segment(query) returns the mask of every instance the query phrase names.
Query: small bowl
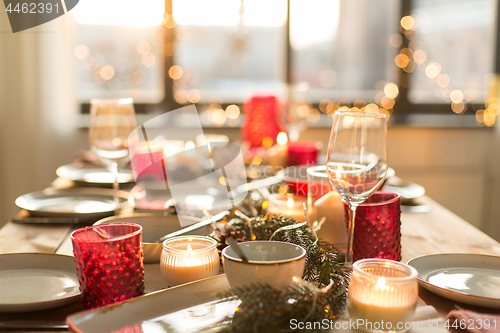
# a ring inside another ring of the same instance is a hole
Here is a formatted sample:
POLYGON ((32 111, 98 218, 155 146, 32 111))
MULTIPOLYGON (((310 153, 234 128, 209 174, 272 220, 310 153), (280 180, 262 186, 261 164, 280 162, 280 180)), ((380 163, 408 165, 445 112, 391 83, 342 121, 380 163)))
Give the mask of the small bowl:
MULTIPOLYGON (((163 247, 162 248, 162 243, 155 243, 159 238, 165 235, 176 231, 182 229, 177 215, 142 214, 130 214, 132 215, 116 216, 98 220, 94 225, 117 223, 133 223, 141 225, 143 227, 142 236, 144 259, 144 264, 155 263, 159 263, 163 247)), ((209 236, 213 229, 210 224, 186 233, 185 235, 192 235, 209 236)), ((183 216, 183 219, 187 219, 191 220, 195 223, 200 221, 199 218, 187 216, 183 216)))
POLYGON ((301 278, 305 267, 306 251, 303 247, 293 244, 283 242, 271 241, 253 241, 238 243, 248 258, 248 262, 243 262, 230 246, 226 247, 222 251, 224 267, 228 281, 232 289, 255 283, 266 283, 276 288, 282 288, 291 284, 293 277, 301 278))

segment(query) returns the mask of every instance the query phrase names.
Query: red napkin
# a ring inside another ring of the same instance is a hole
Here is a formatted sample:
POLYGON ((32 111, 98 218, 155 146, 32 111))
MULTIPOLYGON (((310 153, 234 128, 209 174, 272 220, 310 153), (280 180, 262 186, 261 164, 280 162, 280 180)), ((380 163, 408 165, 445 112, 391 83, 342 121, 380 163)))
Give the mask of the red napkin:
POLYGON ((486 314, 482 314, 467 310, 452 310, 445 319, 445 324, 449 331, 455 333, 465 332, 466 333, 500 333, 500 315, 486 314))

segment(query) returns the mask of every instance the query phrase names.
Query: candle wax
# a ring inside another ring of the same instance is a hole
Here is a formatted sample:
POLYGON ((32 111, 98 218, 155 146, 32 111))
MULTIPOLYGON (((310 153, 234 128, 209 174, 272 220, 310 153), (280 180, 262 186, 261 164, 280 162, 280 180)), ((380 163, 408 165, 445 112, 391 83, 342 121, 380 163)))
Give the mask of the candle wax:
POLYGON ((312 215, 310 218, 314 221, 319 221, 325 216, 325 221, 318 233, 319 236, 332 244, 337 244, 342 245, 347 243, 347 232, 344 214, 344 206, 340 196, 336 191, 331 191, 314 202, 312 215))
POLYGON ((196 254, 193 254, 194 258, 185 258, 186 260, 178 265, 173 265, 165 264, 165 268, 164 270, 168 276, 168 280, 172 281, 172 285, 176 285, 198 280, 209 277, 214 275, 213 272, 216 268, 217 272, 219 268, 219 259, 217 259, 207 263, 204 263, 200 258, 196 258, 196 254))
MULTIPOLYGON (((396 328, 399 322, 405 323, 411 321, 413 316, 416 303, 396 306, 382 306, 374 304, 369 304, 361 302, 355 299, 349 299, 349 312, 352 320, 354 321, 360 319, 364 320, 364 323, 369 322, 373 324, 376 323, 381 323, 382 319, 384 322, 384 327, 387 327, 385 323, 389 322, 392 324, 391 328, 396 328)), ((366 329, 373 329, 366 325, 365 326, 366 329)))

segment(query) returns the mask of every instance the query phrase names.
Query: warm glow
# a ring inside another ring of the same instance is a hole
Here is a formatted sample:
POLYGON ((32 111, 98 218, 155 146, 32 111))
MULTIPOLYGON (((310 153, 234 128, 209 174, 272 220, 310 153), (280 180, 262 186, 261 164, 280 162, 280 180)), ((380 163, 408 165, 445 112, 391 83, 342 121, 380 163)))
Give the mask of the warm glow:
POLYGON ((395 100, 386 96, 385 95, 382 99, 381 104, 382 107, 388 109, 392 109, 395 104, 395 100))
POLYGON ((152 54, 151 53, 147 53, 141 57, 141 62, 144 66, 149 68, 154 66, 156 61, 156 57, 152 54))
POLYGON ((187 250, 189 254, 193 253, 192 247, 191 247, 189 243, 187 245, 187 250))
POLYGON ((406 54, 398 54, 395 59, 395 62, 398 67, 403 68, 407 66, 410 60, 406 54))
POLYGON ((453 90, 450 94, 450 98, 453 103, 461 103, 464 97, 462 91, 458 90, 453 90))
POLYGON ((226 120, 226 114, 223 109, 217 108, 219 109, 212 110, 210 114, 210 117, 213 123, 220 126, 224 124, 226 120))
POLYGON ((288 198, 287 202, 287 206, 290 208, 293 208, 294 206, 294 202, 293 198, 288 198))
POLYGON ((458 114, 462 113, 464 111, 465 107, 466 106, 462 103, 452 103, 451 107, 453 111, 454 112, 458 114))
POLYGON ((147 41, 142 41, 138 43, 137 48, 138 53, 142 54, 143 55, 148 54, 151 50, 151 44, 147 41))
POLYGON ((413 57, 414 61, 418 64, 422 64, 426 61, 427 57, 427 55, 425 51, 423 50, 416 50, 413 55, 413 57))
POLYGON ((439 64, 437 63, 432 63, 428 65, 425 70, 426 75, 430 78, 436 78, 439 74, 441 70, 441 68, 439 64))
POLYGON ((183 70, 180 66, 176 65, 172 66, 171 66, 168 72, 169 75, 172 79, 177 80, 181 78, 183 74, 183 70))
POLYGON ((307 105, 303 104, 297 107, 297 112, 298 116, 303 117, 307 117, 307 116, 309 112, 309 107, 307 105))
POLYGON ((414 19, 410 16, 406 16, 402 18, 400 22, 402 27, 406 30, 410 30, 414 28, 415 23, 414 19))
POLYGON ((440 74, 436 79, 437 84, 442 88, 443 88, 449 85, 450 81, 450 79, 448 75, 444 74, 440 74))
POLYGON ((200 100, 201 96, 200 91, 196 89, 192 89, 188 91, 186 95, 187 99, 190 103, 196 103, 200 100))
POLYGON ((185 149, 186 153, 191 155, 192 153, 193 155, 195 146, 194 142, 190 140, 191 141, 187 141, 185 145, 185 149))
POLYGON ((161 25, 165 9, 165 2, 162 0, 143 0, 139 1, 135 0, 87 0, 79 2, 77 6, 71 11, 80 24, 99 25, 116 25, 130 27, 137 27, 156 26, 161 25))
POLYGON ((273 139, 269 137, 265 137, 262 142, 262 146, 265 148, 270 148, 273 144, 273 139))
POLYGON ((218 181, 219 181, 220 184, 224 186, 228 185, 227 184, 227 180, 226 177, 222 176, 221 176, 218 181))
POLYGON ((240 113, 240 109, 237 105, 231 104, 233 105, 229 105, 226 109, 226 114, 227 118, 232 119, 236 119, 239 117, 240 113))
POLYGON ((307 116, 307 120, 311 123, 315 123, 319 121, 320 119, 320 111, 315 108, 311 108, 307 116))
POLYGON ((375 113, 379 113, 379 108, 376 104, 372 103, 368 104, 365 108, 365 112, 375 113))
POLYGON ((288 139, 287 134, 284 132, 280 132, 277 137, 277 143, 281 145, 285 145, 287 143, 288 139))
POLYGON ((83 45, 79 45, 74 48, 74 53, 76 57, 83 60, 84 59, 88 57, 90 53, 89 49, 85 46, 83 45))
POLYGON ((398 34, 394 34, 390 36, 389 41, 390 45, 395 48, 396 48, 400 47, 403 41, 402 37, 398 34))
POLYGON ((114 69, 110 66, 103 66, 105 67, 101 68, 100 73, 99 71, 101 77, 105 80, 110 80, 114 75, 114 69))
POLYGON ((387 83, 384 87, 384 91, 385 95, 389 98, 394 99, 398 96, 399 92, 399 90, 396 84, 394 83, 387 83))
POLYGON ((292 280, 297 283, 299 282, 299 278, 298 278, 295 276, 293 276, 292 280))
POLYGON ((391 288, 385 284, 386 280, 384 277, 380 277, 378 280, 377 284, 375 286, 375 290, 388 290, 391 288))

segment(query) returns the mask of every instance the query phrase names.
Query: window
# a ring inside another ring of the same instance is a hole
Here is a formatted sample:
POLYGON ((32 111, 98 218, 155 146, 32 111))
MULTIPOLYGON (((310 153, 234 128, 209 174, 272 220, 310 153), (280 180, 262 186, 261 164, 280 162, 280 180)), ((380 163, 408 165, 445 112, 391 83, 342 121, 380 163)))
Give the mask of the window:
POLYGON ((265 91, 289 102, 290 122, 325 123, 320 120, 340 107, 358 108, 381 112, 403 118, 416 114, 468 114, 474 124, 492 126, 495 121, 497 100, 491 100, 491 75, 495 70, 497 0, 491 0, 322 0, 166 0, 128 1, 110 0, 88 0, 75 9, 75 16, 78 22, 78 45, 75 49, 80 98, 83 103, 93 97, 116 95, 129 95, 148 109, 171 110, 187 103, 199 103, 200 109, 217 114, 216 126, 226 126, 224 113, 230 104, 242 104, 249 95, 265 91), (114 21, 108 11, 121 7, 120 21, 114 21), (89 9, 98 7, 94 2, 98 2, 103 11, 97 15, 89 9))

